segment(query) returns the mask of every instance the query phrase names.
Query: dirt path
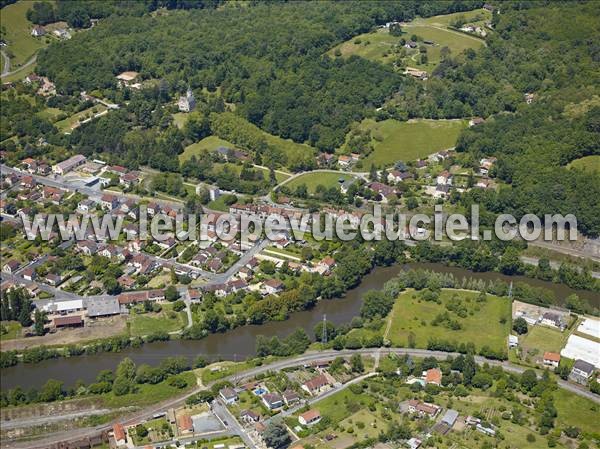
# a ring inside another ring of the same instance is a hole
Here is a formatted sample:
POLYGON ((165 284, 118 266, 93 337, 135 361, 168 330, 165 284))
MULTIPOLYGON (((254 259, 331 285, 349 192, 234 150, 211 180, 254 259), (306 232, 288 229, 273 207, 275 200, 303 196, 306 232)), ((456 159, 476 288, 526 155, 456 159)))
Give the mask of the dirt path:
POLYGON ((55 333, 50 333, 40 337, 32 337, 7 340, 2 341, 0 346, 2 351, 15 350, 22 350, 36 346, 42 345, 49 346, 55 346, 79 343, 80 344, 92 340, 105 338, 124 333, 126 328, 126 316, 118 316, 104 319, 81 328, 60 330, 55 333))

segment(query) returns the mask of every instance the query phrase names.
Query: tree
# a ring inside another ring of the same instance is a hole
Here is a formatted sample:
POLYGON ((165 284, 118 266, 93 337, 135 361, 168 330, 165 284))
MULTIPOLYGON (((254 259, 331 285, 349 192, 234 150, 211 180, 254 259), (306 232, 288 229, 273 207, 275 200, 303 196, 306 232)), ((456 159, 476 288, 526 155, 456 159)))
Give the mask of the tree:
POLYGON ((40 402, 51 402, 55 401, 59 399, 64 395, 63 388, 63 383, 57 380, 49 379, 44 385, 40 391, 39 398, 40 402))
POLYGON ((323 329, 325 326, 326 332, 327 341, 330 341, 334 339, 337 333, 335 325, 331 321, 326 321, 325 324, 321 321, 314 326, 314 331, 315 339, 320 342, 323 342, 323 329))
POLYGON ((173 302, 179 299, 180 295, 175 286, 171 285, 165 289, 165 297, 168 301, 173 302))
POLYGON ((126 357, 121 361, 117 367, 116 374, 117 378, 121 377, 130 380, 134 380, 136 373, 136 366, 134 362, 130 358, 126 357))
POLYGON ((39 309, 36 308, 34 315, 34 320, 35 324, 34 327, 36 335, 40 336, 44 335, 45 331, 44 325, 45 325, 46 318, 46 314, 39 309))
POLYGON ((147 437, 149 432, 148 429, 142 424, 138 424, 137 426, 136 424, 135 430, 137 437, 141 439, 147 437))
POLYGON ((291 438, 285 426, 282 422, 278 421, 271 421, 267 426, 263 434, 263 438, 268 447, 275 449, 282 449, 288 447, 291 441, 291 438))
POLYGON ((352 372, 361 373, 364 371, 364 364, 362 358, 359 354, 353 354, 350 360, 352 372))
POLYGON ((369 290, 364 296, 361 308, 361 316, 366 319, 372 319, 378 316, 381 317, 385 317, 391 310, 394 303, 394 299, 381 291, 375 290, 369 290))
POLYGON ((131 381, 125 377, 117 377, 114 382, 112 389, 113 393, 117 396, 121 396, 131 392, 133 385, 132 381, 131 381))
POLYGON ((518 333, 516 334, 522 335, 527 333, 528 331, 528 327, 527 323, 524 318, 520 317, 517 317, 513 322, 513 330, 518 333))

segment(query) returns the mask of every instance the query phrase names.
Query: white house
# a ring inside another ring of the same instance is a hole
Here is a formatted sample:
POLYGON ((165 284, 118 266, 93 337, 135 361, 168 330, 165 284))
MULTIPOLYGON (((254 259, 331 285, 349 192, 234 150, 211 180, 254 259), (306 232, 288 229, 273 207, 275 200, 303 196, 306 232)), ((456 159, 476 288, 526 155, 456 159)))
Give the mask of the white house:
POLYGON ((299 414, 298 420, 301 425, 306 426, 311 426, 316 424, 321 420, 321 416, 319 411, 315 409, 312 409, 300 415, 299 414))

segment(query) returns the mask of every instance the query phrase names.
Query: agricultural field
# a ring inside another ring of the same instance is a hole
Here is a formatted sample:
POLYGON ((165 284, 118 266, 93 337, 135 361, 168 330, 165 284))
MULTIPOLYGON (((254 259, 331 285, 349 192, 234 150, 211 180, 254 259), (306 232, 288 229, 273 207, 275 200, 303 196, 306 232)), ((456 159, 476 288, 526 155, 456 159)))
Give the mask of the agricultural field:
MULTIPOLYGON (((8 46, 1 48, 10 58, 10 70, 13 71, 17 69, 31 58, 38 50, 47 46, 48 37, 44 37, 38 38, 31 36, 31 31, 34 25, 26 19, 26 13, 33 3, 28 1, 19 1, 19 2, 6 6, 1 10, 0 19, 0 26, 5 32, 3 38, 6 42, 8 46)), ((4 67, 4 58, 2 61, 2 67, 4 67)))
POLYGON ((579 169, 593 173, 600 173, 600 155, 591 155, 593 156, 588 156, 577 159, 572 162, 567 166, 570 168, 574 168, 579 169))
POLYGON ((399 160, 408 161, 424 158, 431 154, 454 146, 461 131, 468 126, 465 120, 413 120, 402 122, 392 119, 377 122, 371 119, 366 119, 359 125, 363 129, 370 129, 374 150, 355 167, 356 170, 365 171, 373 164, 379 167, 392 165, 399 160))
POLYGON ((479 293, 459 290, 443 289, 439 297, 440 303, 433 301, 428 301, 423 298, 422 292, 410 291, 402 293, 396 301, 390 317, 391 321, 388 338, 394 346, 426 348, 429 339, 433 338, 460 343, 474 342, 478 350, 487 345, 494 350, 501 351, 505 349, 510 328, 511 306, 508 300, 488 294, 484 302, 477 301, 479 293), (436 318, 447 313, 447 318, 434 325, 436 318), (461 329, 453 329, 451 321, 459 325, 461 329))
POLYGON ((300 176, 285 184, 287 188, 293 191, 300 185, 305 184, 309 193, 315 193, 317 186, 322 185, 326 187, 326 188, 337 187, 341 184, 340 180, 346 181, 354 176, 340 173, 316 172, 314 173, 308 173, 300 176))
POLYGON ((396 57, 394 50, 399 44, 400 37, 394 36, 384 29, 377 29, 377 30, 359 35, 335 47, 327 52, 331 56, 340 55, 346 57, 356 55, 367 59, 384 63, 390 63, 394 61, 396 57))

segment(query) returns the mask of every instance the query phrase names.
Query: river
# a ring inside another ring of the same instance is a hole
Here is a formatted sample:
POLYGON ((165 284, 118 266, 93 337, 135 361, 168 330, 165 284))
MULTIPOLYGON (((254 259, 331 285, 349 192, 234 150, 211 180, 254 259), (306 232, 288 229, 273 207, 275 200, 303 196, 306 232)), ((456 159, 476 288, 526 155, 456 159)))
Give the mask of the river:
POLYGON ((86 356, 48 360, 35 364, 21 364, 0 370, 1 389, 13 388, 19 385, 24 388, 39 387, 48 379, 57 379, 63 381, 67 386, 74 385, 78 379, 88 383, 93 382, 98 372, 103 369, 114 369, 123 357, 129 357, 137 364, 145 363, 156 366, 163 358, 175 356, 184 356, 192 359, 200 355, 211 360, 242 360, 255 354, 255 339, 257 335, 275 336, 284 337, 300 326, 312 337, 314 327, 326 314, 327 320, 337 325, 350 322, 353 317, 359 315, 363 295, 368 290, 381 288, 385 282, 406 268, 422 268, 439 272, 451 273, 458 277, 472 277, 487 280, 498 280, 524 282, 537 287, 542 287, 552 290, 560 301, 574 292, 600 308, 600 295, 589 291, 576 291, 566 286, 518 276, 509 277, 498 273, 475 273, 459 268, 429 263, 416 263, 402 266, 378 267, 364 277, 361 284, 348 292, 344 298, 320 301, 313 309, 292 314, 288 320, 257 325, 243 326, 222 334, 213 334, 201 340, 176 340, 146 344, 138 348, 130 348, 118 353, 104 353, 86 356))

